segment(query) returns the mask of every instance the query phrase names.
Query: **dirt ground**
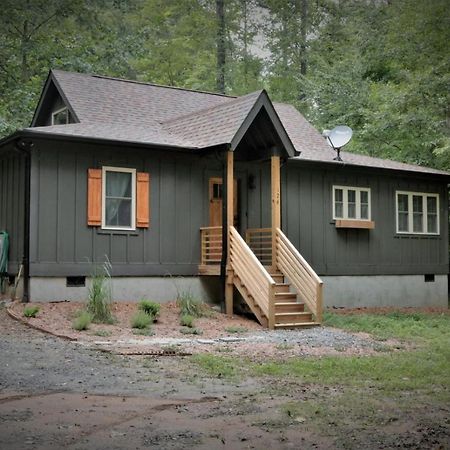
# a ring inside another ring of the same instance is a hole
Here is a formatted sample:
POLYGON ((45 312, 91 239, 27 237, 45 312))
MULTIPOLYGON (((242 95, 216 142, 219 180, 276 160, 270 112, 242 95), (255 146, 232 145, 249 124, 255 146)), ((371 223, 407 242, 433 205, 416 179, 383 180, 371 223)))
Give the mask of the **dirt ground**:
POLYGON ((355 394, 345 392, 338 386, 332 389, 312 384, 304 385, 293 380, 272 377, 233 379, 206 376, 200 372, 190 357, 170 356, 153 357, 120 355, 102 352, 76 341, 70 341, 48 335, 13 320, 1 308, 0 313, 0 449, 139 449, 143 448, 172 449, 326 449, 340 448, 367 449, 390 448, 441 449, 450 448, 450 405, 427 405, 422 393, 407 401, 417 402, 417 408, 403 410, 387 397, 374 412, 377 420, 371 422, 366 411, 360 413, 361 405, 370 394, 370 386, 354 398, 356 415, 354 421, 342 417, 342 424, 316 420, 317 411, 306 406, 355 394), (293 402, 306 408, 300 413, 285 407, 293 402))

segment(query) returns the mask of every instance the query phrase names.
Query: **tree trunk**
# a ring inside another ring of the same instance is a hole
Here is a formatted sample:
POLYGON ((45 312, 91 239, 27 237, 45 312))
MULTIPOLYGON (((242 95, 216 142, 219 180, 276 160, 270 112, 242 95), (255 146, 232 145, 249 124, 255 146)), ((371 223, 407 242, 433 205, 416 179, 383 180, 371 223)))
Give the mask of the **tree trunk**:
POLYGON ((225 46, 225 21, 224 4, 224 0, 216 0, 216 7, 217 29, 217 62, 216 85, 217 91, 221 93, 225 93, 225 67, 226 63, 225 46))
POLYGON ((301 0, 301 8, 300 12, 301 16, 301 21, 300 26, 301 30, 301 44, 300 48, 301 50, 300 73, 305 76, 307 72, 307 50, 306 46, 307 38, 307 30, 308 26, 307 22, 308 10, 308 0, 301 0))

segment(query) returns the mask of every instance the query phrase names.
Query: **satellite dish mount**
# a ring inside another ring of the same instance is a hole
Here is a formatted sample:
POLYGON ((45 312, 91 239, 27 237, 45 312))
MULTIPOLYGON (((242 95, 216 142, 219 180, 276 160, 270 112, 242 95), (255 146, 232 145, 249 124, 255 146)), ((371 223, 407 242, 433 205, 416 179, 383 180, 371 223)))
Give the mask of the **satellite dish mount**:
POLYGON ((328 132, 329 131, 323 132, 332 148, 336 151, 337 155, 333 160, 342 161, 340 156, 340 152, 341 148, 347 144, 351 139, 353 133, 351 128, 347 126, 336 126, 335 128, 328 132))

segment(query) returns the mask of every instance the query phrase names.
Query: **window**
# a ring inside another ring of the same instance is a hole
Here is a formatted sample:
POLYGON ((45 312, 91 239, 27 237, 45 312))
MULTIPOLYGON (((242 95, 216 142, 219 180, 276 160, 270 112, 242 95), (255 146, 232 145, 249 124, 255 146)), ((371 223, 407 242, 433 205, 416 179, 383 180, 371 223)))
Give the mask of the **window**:
POLYGON ((119 229, 135 229, 136 171, 135 169, 116 168, 110 167, 103 167, 103 174, 102 179, 103 183, 102 190, 103 195, 102 204, 102 228, 119 229))
POLYGON ((437 194, 396 191, 396 197, 397 233, 418 234, 439 234, 439 194, 437 194))
POLYGON ((67 107, 58 110, 52 113, 52 125, 59 125, 66 124, 70 123, 70 113, 67 107))
POLYGON ((370 203, 370 189, 368 188, 351 187, 341 186, 333 186, 333 219, 345 219, 366 221, 370 221, 371 214, 370 203))

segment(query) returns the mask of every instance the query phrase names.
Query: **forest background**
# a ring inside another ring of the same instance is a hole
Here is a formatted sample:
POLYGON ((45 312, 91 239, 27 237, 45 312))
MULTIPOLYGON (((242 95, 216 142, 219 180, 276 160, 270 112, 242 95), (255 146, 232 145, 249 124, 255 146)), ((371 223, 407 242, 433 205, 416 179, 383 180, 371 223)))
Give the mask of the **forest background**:
POLYGON ((321 131, 344 123, 354 129, 354 137, 345 150, 450 170, 450 2, 446 0, 2 0, 0 14, 0 137, 29 125, 44 82, 50 68, 99 74, 161 84, 239 95, 265 88, 272 99, 293 104, 321 131))

